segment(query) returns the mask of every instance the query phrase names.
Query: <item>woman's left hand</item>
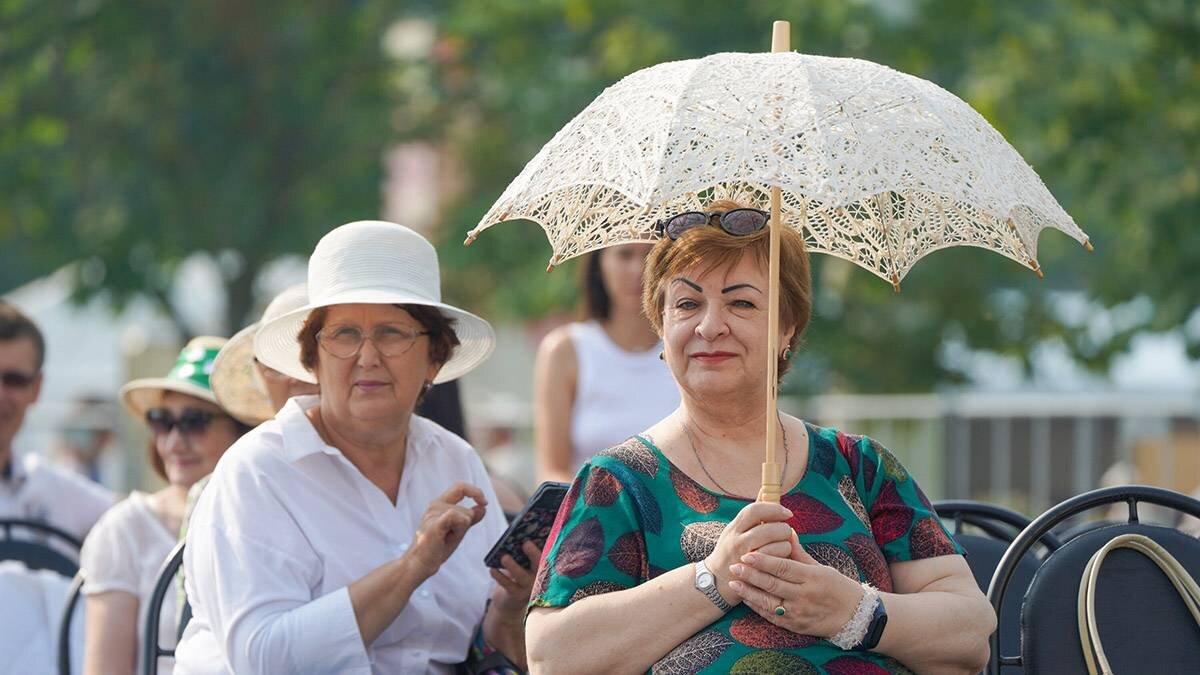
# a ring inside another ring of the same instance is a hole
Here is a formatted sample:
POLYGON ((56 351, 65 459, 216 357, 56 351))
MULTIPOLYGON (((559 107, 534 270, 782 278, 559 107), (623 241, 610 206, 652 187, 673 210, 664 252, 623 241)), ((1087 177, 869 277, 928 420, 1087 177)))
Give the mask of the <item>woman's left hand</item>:
POLYGON ((492 600, 489 612, 498 612, 497 618, 504 624, 523 624, 526 611, 542 552, 532 541, 525 541, 522 545, 522 549, 530 561, 530 567, 521 567, 511 556, 506 555, 501 558, 502 570, 494 568, 490 569, 490 573, 497 582, 492 594, 492 600))
POLYGON ((793 537, 792 552, 787 559, 754 552, 744 555, 739 563, 730 566, 733 577, 730 586, 752 610, 770 622, 795 633, 826 638, 836 635, 853 616, 863 592, 860 585, 833 568, 819 563, 804 551, 800 544, 793 537), (778 607, 784 607, 783 615, 775 613, 778 607))

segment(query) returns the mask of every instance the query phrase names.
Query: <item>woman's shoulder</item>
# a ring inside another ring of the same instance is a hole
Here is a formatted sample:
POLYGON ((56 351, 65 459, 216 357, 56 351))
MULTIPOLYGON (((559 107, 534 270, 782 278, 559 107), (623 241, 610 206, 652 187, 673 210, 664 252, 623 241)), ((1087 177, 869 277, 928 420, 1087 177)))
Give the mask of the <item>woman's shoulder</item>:
POLYGON ((618 444, 602 450, 591 458, 585 466, 591 468, 601 468, 611 471, 615 469, 627 469, 648 478, 657 476, 663 463, 662 455, 653 445, 653 441, 643 435, 635 435, 618 444))
POLYGON ((576 360, 576 341, 575 337, 581 324, 574 322, 560 325, 548 332, 542 339, 538 346, 537 355, 539 360, 548 361, 555 365, 562 365, 572 363, 576 360))
POLYGON ((422 416, 413 414, 410 423, 411 431, 421 447, 433 448, 436 454, 446 457, 457 463, 467 462, 472 463, 481 461, 474 447, 467 441, 434 421, 422 416))

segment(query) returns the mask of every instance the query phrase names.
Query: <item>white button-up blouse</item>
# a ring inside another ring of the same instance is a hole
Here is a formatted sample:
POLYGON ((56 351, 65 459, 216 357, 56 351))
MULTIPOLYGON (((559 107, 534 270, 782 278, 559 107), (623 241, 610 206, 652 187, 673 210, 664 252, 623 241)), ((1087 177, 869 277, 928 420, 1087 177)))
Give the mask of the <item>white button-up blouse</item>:
POLYGON ((507 525, 481 460, 466 442, 427 419, 413 415, 397 504, 360 473, 340 451, 324 443, 303 411, 318 404, 316 395, 291 399, 275 418, 245 435, 221 458, 190 519, 184 559, 185 587, 194 615, 177 650, 176 675, 195 673, 384 673, 448 672, 465 658, 473 632, 482 617, 493 582, 482 559, 507 525), (405 553, 429 503, 459 480, 478 486, 489 500, 485 519, 470 529, 448 562, 413 593, 408 605, 374 643, 364 648, 347 586, 381 565, 405 553))

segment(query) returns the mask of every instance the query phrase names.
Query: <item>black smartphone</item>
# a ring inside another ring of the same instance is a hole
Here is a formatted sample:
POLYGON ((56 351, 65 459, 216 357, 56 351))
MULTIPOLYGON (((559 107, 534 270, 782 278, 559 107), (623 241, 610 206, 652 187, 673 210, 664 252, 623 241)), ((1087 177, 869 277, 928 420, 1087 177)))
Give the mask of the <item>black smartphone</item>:
POLYGON ((485 557, 485 565, 495 568, 502 568, 501 557, 506 554, 511 555, 516 562, 523 567, 528 567, 530 563, 521 547, 524 541, 531 540, 540 548, 544 547, 560 506, 567 493, 569 484, 557 482, 545 482, 540 485, 532 497, 510 523, 508 528, 485 557))

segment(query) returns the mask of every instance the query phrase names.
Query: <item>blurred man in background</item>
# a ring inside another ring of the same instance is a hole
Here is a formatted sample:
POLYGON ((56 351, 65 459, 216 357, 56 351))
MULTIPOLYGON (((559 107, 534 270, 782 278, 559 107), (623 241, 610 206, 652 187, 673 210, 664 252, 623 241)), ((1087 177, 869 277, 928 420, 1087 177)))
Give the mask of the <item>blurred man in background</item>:
POLYGON ((52 466, 41 458, 32 454, 20 457, 14 453, 13 442, 24 421, 26 411, 38 398, 42 383, 42 369, 45 353, 44 340, 37 326, 25 315, 8 303, 0 303, 0 518, 21 518, 41 521, 60 528, 82 540, 102 513, 115 502, 115 495, 95 482, 52 466))

